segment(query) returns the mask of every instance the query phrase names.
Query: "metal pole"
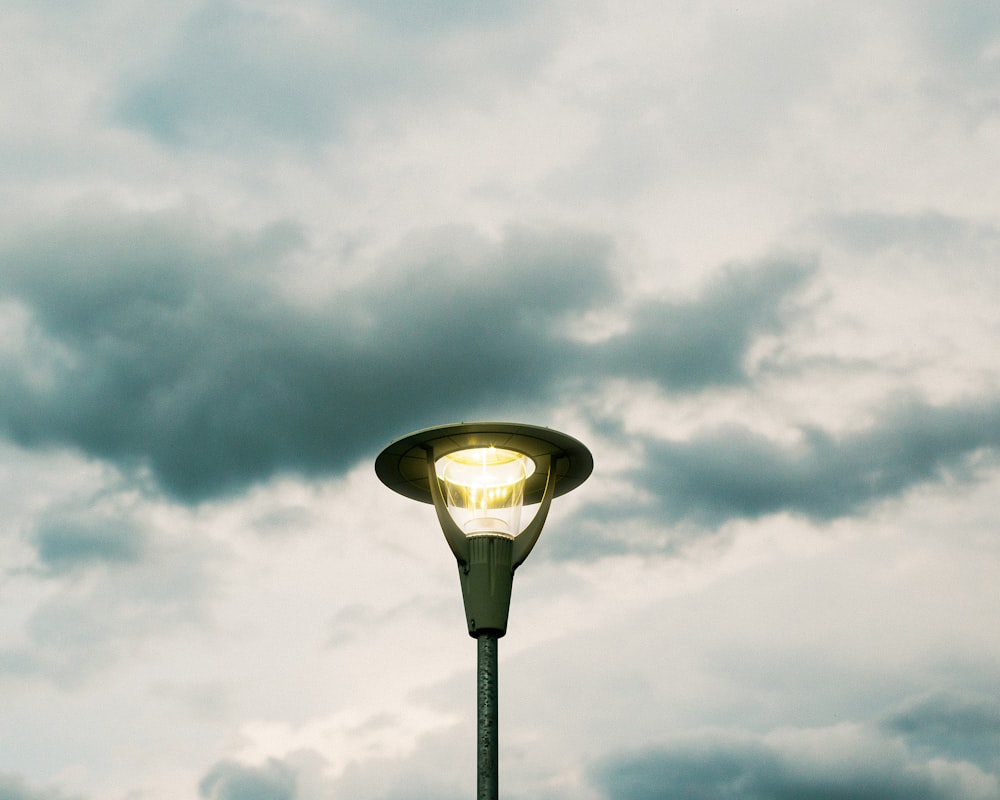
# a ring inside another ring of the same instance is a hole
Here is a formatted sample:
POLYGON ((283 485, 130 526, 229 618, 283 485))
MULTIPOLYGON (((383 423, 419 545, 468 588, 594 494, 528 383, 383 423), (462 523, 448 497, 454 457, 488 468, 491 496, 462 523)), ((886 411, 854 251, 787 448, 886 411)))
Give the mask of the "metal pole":
POLYGON ((478 647, 478 684, 477 688, 478 704, 478 800, 498 800, 498 727, 497 648, 498 638, 495 634, 485 633, 477 637, 478 647))

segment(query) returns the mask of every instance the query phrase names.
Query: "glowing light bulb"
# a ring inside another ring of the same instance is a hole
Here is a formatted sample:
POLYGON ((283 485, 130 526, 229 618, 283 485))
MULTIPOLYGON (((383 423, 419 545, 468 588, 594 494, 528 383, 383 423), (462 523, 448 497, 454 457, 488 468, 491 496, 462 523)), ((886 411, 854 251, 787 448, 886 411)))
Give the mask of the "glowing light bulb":
POLYGON ((536 470, 533 460, 519 452, 490 446, 465 449, 440 457, 435 464, 436 475, 445 485, 445 499, 450 512, 458 525, 468 535, 487 534, 518 535, 525 481, 536 470))

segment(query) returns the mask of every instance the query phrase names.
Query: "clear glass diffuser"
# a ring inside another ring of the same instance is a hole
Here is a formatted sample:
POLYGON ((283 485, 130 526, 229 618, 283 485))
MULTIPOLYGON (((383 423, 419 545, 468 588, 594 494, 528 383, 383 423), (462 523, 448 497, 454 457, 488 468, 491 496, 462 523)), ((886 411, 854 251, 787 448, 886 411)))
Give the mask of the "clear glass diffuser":
POLYGON ((525 481, 535 470, 534 461, 519 452, 493 447, 481 447, 462 450, 443 456, 436 461, 436 475, 444 483, 446 504, 455 521, 466 535, 486 534, 517 535, 520 529, 520 515, 523 503, 525 481))

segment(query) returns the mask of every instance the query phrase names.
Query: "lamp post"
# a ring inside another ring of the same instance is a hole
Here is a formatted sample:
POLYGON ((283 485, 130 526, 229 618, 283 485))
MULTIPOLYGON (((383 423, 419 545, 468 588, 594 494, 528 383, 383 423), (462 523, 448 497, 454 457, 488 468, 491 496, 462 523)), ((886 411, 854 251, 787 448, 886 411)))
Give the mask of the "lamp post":
POLYGON ((477 639, 478 757, 478 800, 497 800, 498 794, 497 642, 506 632, 514 571, 527 557, 539 537, 553 498, 571 491, 585 481, 594 467, 589 449, 572 437, 546 428, 512 423, 464 423, 423 429, 395 441, 383 450, 374 463, 377 476, 387 487, 405 496, 434 506, 447 542, 457 560, 469 634, 477 639), (520 514, 524 504, 540 505, 531 521, 521 529, 520 514))

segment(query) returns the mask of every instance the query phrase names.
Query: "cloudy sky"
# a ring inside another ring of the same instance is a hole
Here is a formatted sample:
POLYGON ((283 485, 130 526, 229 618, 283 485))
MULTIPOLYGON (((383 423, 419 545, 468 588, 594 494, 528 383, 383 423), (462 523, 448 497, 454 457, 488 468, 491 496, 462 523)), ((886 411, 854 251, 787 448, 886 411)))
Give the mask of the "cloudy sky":
POLYGON ((475 787, 475 643, 467 636, 455 565, 430 508, 390 493, 374 476, 373 459, 390 440, 426 426, 491 418, 555 427, 587 443, 596 458, 591 480, 555 503, 540 543, 516 577, 509 632, 501 642, 501 791, 521 800, 997 800, 1000 796, 1000 114, 1000 6, 991 0, 568 2, 463 3, 456 0, 181 0, 174 2, 11 0, 0 32, 0 800, 456 800, 475 787))

